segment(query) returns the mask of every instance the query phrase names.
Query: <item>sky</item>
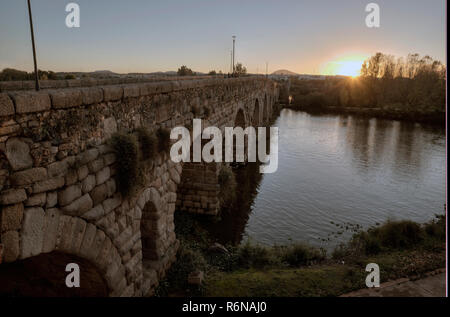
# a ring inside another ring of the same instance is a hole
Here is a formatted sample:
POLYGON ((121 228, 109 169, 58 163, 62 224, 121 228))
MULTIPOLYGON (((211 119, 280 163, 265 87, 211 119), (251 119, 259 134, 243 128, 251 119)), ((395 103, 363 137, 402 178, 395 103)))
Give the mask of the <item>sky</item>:
MULTIPOLYGON (((121 73, 177 70, 183 64, 196 71, 206 72, 213 70, 228 72, 230 68, 230 56, 232 45, 232 35, 236 35, 236 61, 243 63, 251 73, 265 73, 267 62, 269 73, 281 69, 307 74, 327 74, 342 62, 347 68, 379 51, 397 56, 406 56, 409 52, 427 55, 446 63, 446 21, 444 0, 207 0, 71 0, 31 0, 39 69, 58 71, 84 71, 107 70, 121 73), (380 8, 380 28, 368 28, 365 23, 366 16, 365 7, 370 2, 376 2, 380 8), (67 13, 64 8, 71 2, 77 3, 80 8, 80 28, 68 28, 65 23, 67 13)), ((0 0, 0 69, 8 67, 29 71, 33 70, 33 64, 27 6, 27 0, 0 0)))

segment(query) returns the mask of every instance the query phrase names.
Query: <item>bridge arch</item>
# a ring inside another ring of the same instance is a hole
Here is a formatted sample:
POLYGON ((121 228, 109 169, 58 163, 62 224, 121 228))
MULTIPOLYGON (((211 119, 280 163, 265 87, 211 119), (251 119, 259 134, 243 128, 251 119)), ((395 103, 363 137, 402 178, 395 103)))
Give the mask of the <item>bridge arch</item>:
POLYGON ((238 108, 236 114, 234 118, 233 126, 236 127, 240 127, 244 128, 247 126, 246 122, 246 118, 245 113, 243 108, 238 108))
MULTIPOLYGON (((43 273, 52 269, 58 271, 52 272, 58 277, 62 268, 64 277, 69 273, 65 272, 65 266, 70 263, 77 263, 83 271, 80 276, 86 272, 93 280, 97 290, 93 292, 85 289, 70 293, 62 292, 63 296, 120 296, 127 286, 125 272, 119 252, 112 241, 103 230, 81 218, 64 215, 53 209, 48 210, 44 213, 43 209, 35 208, 28 211, 21 229, 20 254, 19 258, 7 264, 25 268, 30 265, 42 268, 36 272, 42 279, 40 284, 45 286, 47 278, 51 283, 56 283, 52 277, 43 273), (50 268, 45 263, 51 263, 55 266, 50 268), (103 287, 101 281, 105 282, 103 287)), ((30 289, 13 287, 12 290, 21 293, 26 297, 30 289)), ((56 291, 65 286, 65 278, 59 281, 52 291, 56 291)), ((0 269, 0 277, 4 271, 8 272, 8 267, 1 264, 0 269)), ((41 296, 38 292, 30 296, 41 296)), ((0 286, 0 293, 4 290, 0 286)))
POLYGON ((152 187, 145 190, 141 196, 143 200, 138 203, 142 208, 140 224, 142 247, 143 261, 148 260, 152 261, 160 259, 164 251, 161 247, 163 235, 159 221, 162 215, 161 201, 159 192, 154 188, 152 187))
POLYGON ((53 251, 49 253, 44 253, 28 258, 9 263, 2 264, 0 268, 0 296, 11 297, 33 297, 37 296, 42 297, 107 297, 110 292, 110 290, 99 269, 90 261, 86 259, 72 254, 64 253, 57 251, 53 251), (66 265, 70 263, 75 263, 79 266, 80 272, 80 287, 67 287, 65 283, 66 277, 71 272, 66 272, 66 265))

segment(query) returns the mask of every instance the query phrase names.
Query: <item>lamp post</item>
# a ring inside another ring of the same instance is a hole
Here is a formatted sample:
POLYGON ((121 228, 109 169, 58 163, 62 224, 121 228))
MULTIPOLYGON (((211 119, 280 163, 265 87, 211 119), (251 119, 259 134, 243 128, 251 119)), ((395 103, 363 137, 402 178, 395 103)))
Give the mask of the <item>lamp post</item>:
POLYGON ((233 35, 232 37, 233 41, 233 45, 232 58, 232 65, 233 75, 235 72, 235 42, 236 36, 233 35))
POLYGON ((28 6, 29 16, 31 35, 32 44, 33 56, 34 63, 35 81, 35 87, 36 91, 40 91, 39 78, 37 64, 36 54, 35 45, 34 34, 32 18, 31 5, 30 0, 28 0, 28 6))

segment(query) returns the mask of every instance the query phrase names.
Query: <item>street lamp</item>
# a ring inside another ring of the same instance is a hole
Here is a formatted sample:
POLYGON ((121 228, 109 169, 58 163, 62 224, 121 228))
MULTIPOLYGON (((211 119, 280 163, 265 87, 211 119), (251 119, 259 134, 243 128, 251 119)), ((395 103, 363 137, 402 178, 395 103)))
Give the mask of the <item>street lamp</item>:
POLYGON ((232 37, 233 41, 232 61, 233 71, 233 75, 235 72, 235 42, 236 36, 233 35, 232 37))
POLYGON ((32 18, 31 5, 30 0, 28 0, 28 6, 29 16, 31 35, 32 44, 33 56, 34 63, 35 81, 35 87, 36 91, 40 91, 39 78, 37 64, 36 54, 35 45, 34 34, 32 18))

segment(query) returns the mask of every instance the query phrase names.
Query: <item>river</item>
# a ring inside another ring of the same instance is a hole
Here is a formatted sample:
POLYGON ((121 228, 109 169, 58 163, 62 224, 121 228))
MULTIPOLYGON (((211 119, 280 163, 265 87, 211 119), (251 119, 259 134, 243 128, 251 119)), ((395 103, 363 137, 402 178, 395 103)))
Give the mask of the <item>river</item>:
POLYGON ((340 243, 347 241, 359 225, 362 229, 390 220, 411 220, 423 223, 433 219, 435 214, 443 214, 445 206, 446 166, 445 129, 404 122, 358 117, 347 115, 312 115, 305 112, 283 109, 273 125, 279 128, 279 168, 274 174, 259 174, 257 166, 249 165, 237 171, 238 188, 236 208, 222 214, 222 219, 211 228, 220 242, 238 244, 248 239, 259 244, 268 245, 302 242, 330 250, 340 243))

